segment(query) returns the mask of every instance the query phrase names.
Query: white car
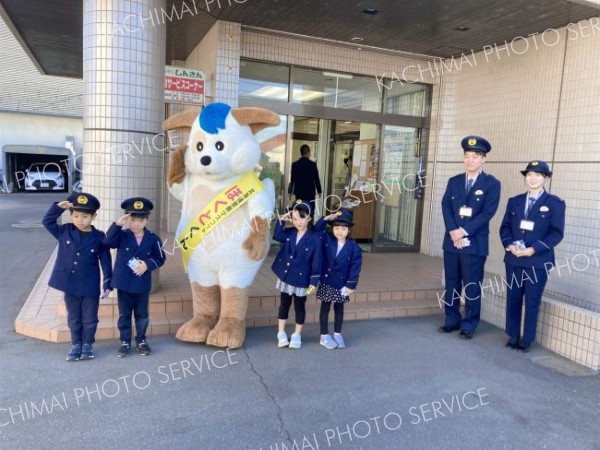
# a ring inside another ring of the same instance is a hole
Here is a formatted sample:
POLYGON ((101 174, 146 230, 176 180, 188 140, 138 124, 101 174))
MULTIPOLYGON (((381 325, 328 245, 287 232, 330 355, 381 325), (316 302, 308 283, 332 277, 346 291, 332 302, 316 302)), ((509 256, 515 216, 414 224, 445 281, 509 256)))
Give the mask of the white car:
POLYGON ((34 163, 26 171, 24 182, 25 186, 25 190, 64 190, 64 177, 59 165, 55 163, 34 163))

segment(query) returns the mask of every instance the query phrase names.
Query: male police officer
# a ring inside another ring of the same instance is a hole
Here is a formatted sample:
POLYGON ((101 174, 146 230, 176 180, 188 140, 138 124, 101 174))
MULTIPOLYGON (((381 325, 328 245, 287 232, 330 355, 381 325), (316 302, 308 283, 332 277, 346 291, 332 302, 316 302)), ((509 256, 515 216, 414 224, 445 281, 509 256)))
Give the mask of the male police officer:
POLYGON ((450 178, 442 202, 442 210, 446 232, 443 243, 445 279, 445 323, 439 330, 448 333, 460 329, 460 338, 471 339, 480 319, 481 297, 481 285, 484 275, 484 264, 488 254, 489 222, 496 212, 499 204, 501 186, 497 179, 482 170, 486 155, 491 149, 490 143, 482 137, 474 136, 466 136, 461 143, 464 153, 464 162, 467 172, 450 178), (465 316, 461 318, 460 307, 460 298, 464 287, 465 301, 465 316))

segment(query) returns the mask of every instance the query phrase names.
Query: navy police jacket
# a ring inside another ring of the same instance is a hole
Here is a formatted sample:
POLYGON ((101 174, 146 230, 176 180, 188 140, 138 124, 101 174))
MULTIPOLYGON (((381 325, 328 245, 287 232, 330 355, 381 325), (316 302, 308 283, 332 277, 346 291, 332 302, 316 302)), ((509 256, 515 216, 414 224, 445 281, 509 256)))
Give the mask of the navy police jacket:
POLYGON ((525 212, 528 192, 509 199, 500 229, 500 238, 505 249, 514 242, 520 240, 524 241, 526 247, 531 247, 536 251, 532 257, 517 257, 507 251, 503 261, 509 265, 525 267, 547 268, 546 263, 555 264, 554 247, 563 239, 565 223, 565 202, 558 197, 544 191, 535 203, 527 219, 533 223, 533 230, 522 229, 522 220, 525 220, 525 212))
POLYGON ((139 245, 138 244, 134 234, 129 229, 123 230, 121 226, 113 223, 107 232, 105 244, 111 248, 118 248, 117 253, 111 287, 131 293, 149 293, 151 289, 151 271, 156 270, 164 264, 165 260, 165 255, 162 249, 162 241, 157 235, 145 229, 143 237, 139 245), (127 264, 129 260, 134 257, 145 262, 148 269, 143 275, 138 276, 131 270, 127 264))
POLYGON ((57 220, 65 210, 53 204, 43 218, 43 225, 58 241, 58 253, 48 285, 73 296, 100 297, 100 266, 104 277, 103 288, 108 290, 112 275, 111 258, 110 251, 103 243, 106 234, 92 226, 92 230, 85 240, 81 243, 80 232, 72 223, 58 225, 57 220))
POLYGON ((340 252, 336 255, 338 243, 337 239, 332 234, 325 231, 328 222, 322 218, 315 224, 315 231, 321 233, 322 247, 322 266, 320 282, 341 290, 344 286, 350 289, 356 289, 362 264, 362 250, 354 240, 348 237, 340 252))
POLYGON ((277 221, 274 233, 273 239, 282 243, 281 247, 271 267, 273 271, 281 281, 298 288, 306 288, 310 285, 317 286, 321 275, 321 242, 318 236, 308 229, 296 245, 297 231, 294 227, 286 228, 281 221, 277 221))
POLYGON ((443 250, 450 252, 486 256, 489 252, 489 222, 497 211, 500 199, 501 183, 491 175, 481 172, 468 194, 466 192, 466 174, 462 173, 450 178, 444 195, 442 199, 442 212, 446 231, 443 243, 443 250), (461 227, 468 233, 467 237, 470 241, 470 246, 460 249, 455 247, 448 233, 461 227), (462 207, 471 208, 471 215, 468 217, 460 214, 462 207))

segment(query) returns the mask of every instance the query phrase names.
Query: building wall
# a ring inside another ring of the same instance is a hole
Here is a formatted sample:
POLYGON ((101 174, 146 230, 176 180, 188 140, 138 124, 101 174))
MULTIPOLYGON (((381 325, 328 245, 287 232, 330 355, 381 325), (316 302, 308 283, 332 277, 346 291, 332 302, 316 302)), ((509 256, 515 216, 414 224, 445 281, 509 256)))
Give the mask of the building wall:
MULTIPOLYGON (((83 124, 82 119, 78 118, 51 116, 13 112, 0 112, 0 150, 6 145, 36 145, 60 147, 64 147, 65 143, 65 137, 70 136, 74 137, 75 143, 74 147, 77 153, 81 153, 82 144, 83 124)), ((3 169, 3 158, 0 158, 0 169, 3 169)))
MULTIPOLYGON (((83 87, 82 80, 64 77, 50 76, 42 74, 31 60, 3 18, 0 18, 0 97, 0 151, 4 145, 42 145, 64 147, 66 136, 73 136, 75 140, 75 150, 80 154, 82 146, 82 105, 83 87)), ((0 170, 3 170, 4 158, 0 158, 0 170)))
POLYGON ((251 30, 242 30, 241 57, 251 59, 344 72, 361 75, 368 75, 373 76, 373 84, 377 83, 375 77, 392 77, 394 73, 399 76, 404 75, 410 80, 417 80, 424 83, 433 83, 436 76, 435 71, 429 72, 427 63, 430 59, 402 56, 398 53, 378 51, 328 43, 317 40, 305 39, 282 35, 277 35, 251 30))
POLYGON ((241 37, 241 24, 223 21, 217 21, 208 33, 190 54, 186 60, 186 67, 201 70, 205 73, 211 87, 206 99, 206 103, 217 102, 223 102, 237 107, 241 37))

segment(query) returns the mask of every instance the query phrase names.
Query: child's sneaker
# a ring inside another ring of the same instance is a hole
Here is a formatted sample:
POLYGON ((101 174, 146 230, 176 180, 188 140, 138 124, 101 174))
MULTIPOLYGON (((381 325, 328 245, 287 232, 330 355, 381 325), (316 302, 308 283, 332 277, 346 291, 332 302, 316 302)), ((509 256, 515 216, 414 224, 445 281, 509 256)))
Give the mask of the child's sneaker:
POLYGON ((286 334, 285 331, 279 331, 277 335, 278 343, 278 347, 280 348, 287 347, 290 343, 286 334))
POLYGON ((328 335, 322 335, 320 339, 320 345, 321 345, 328 349, 335 349, 337 346, 337 344, 331 336, 332 335, 326 334, 328 335))
POLYGON ((141 356, 147 356, 151 354, 151 350, 149 346, 145 340, 140 341, 142 342, 137 343, 136 348, 138 352, 139 352, 141 356))
POLYGON ((343 349, 346 347, 345 344, 344 340, 341 334, 335 333, 333 339, 335 340, 338 349, 343 349))
POLYGON ((87 360, 94 359, 95 355, 94 356, 92 344, 84 343, 82 348, 81 355, 81 360, 87 360))
POLYGON ((116 357, 123 358, 128 357, 130 354, 130 350, 131 346, 130 343, 126 342, 127 341, 122 341, 116 357))
POLYGON ((293 333, 290 340, 289 347, 291 349, 300 349, 301 347, 301 335, 298 333, 293 333))
POLYGON ((67 361, 77 361, 80 359, 82 350, 81 344, 72 344, 71 350, 70 351, 67 355, 65 359, 67 361))

